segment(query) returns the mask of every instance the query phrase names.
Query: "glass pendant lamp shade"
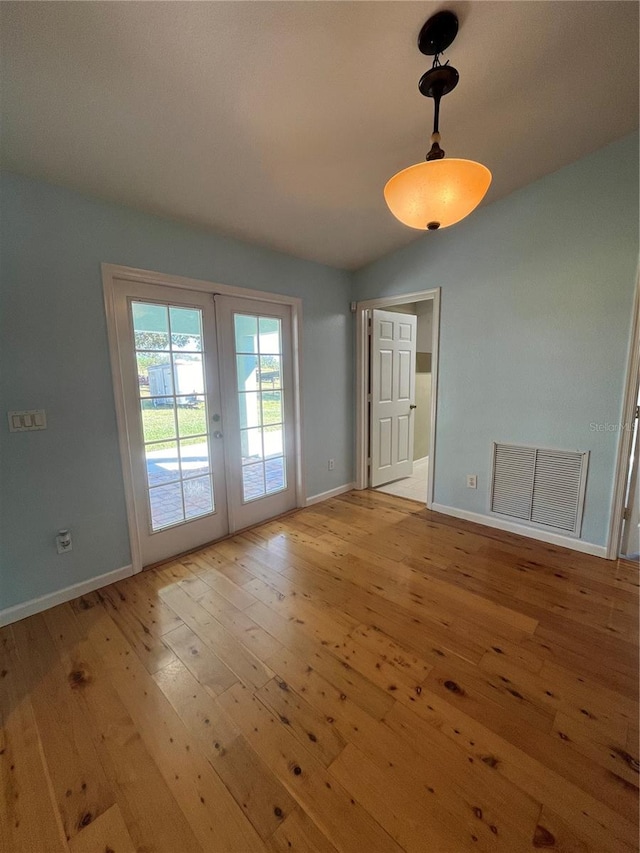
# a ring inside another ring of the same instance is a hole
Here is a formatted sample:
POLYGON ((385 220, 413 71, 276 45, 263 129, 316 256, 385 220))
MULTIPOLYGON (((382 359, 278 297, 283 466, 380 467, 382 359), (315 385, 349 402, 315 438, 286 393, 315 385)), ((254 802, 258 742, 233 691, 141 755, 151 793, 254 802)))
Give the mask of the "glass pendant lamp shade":
POLYGON ((384 189, 384 196, 389 209, 397 219, 405 225, 419 230, 434 230, 451 226, 469 215, 482 201, 491 183, 492 173, 482 164, 464 159, 444 158, 419 163, 400 171, 389 180, 384 189))

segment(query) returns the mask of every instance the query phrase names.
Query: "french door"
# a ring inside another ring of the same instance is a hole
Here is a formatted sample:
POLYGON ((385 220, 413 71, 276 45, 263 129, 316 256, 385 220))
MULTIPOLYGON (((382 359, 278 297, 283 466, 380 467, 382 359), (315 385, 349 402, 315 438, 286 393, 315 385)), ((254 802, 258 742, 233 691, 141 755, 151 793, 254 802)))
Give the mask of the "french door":
POLYGON ((128 465, 132 510, 142 566, 148 565, 189 550, 296 507, 296 460, 293 388, 294 383, 291 310, 288 305, 132 282, 115 282, 114 311, 124 424, 120 426, 128 465))
POLYGON ((228 507, 231 530, 238 530, 275 516, 295 507, 295 462, 292 343, 290 310, 288 306, 216 295, 215 300, 221 359, 224 368, 220 373, 225 423, 225 441, 228 507))

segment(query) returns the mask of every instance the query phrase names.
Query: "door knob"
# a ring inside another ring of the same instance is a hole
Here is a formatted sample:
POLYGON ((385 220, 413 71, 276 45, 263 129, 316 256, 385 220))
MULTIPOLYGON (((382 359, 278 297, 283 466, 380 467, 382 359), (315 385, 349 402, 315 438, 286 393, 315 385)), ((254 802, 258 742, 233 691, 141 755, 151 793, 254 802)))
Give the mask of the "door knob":
POLYGON ((417 405, 415 404, 410 404, 410 410, 413 410, 417 408, 417 405))
POLYGON ((223 433, 220 431, 218 430, 213 433, 213 437, 217 439, 221 439, 223 437, 223 433))

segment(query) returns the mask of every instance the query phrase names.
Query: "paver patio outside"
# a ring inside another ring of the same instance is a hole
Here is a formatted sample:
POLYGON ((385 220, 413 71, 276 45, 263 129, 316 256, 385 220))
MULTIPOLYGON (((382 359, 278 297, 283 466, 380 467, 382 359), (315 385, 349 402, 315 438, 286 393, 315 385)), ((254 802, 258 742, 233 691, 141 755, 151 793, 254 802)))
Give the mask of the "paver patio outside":
MULTIPOLYGON (((182 473, 189 478, 181 481, 184 485, 184 510, 183 505, 183 487, 180 480, 180 462, 176 448, 146 452, 147 477, 150 490, 150 501, 153 530, 157 530, 184 521, 186 512, 187 520, 205 515, 213 511, 210 471, 207 442, 188 446, 182 457, 182 473)), ((280 490, 285 486, 284 459, 278 455, 262 459, 258 456, 252 457, 243 468, 243 491, 245 500, 255 499, 280 490)), ((273 438, 281 445, 281 435, 273 438)))

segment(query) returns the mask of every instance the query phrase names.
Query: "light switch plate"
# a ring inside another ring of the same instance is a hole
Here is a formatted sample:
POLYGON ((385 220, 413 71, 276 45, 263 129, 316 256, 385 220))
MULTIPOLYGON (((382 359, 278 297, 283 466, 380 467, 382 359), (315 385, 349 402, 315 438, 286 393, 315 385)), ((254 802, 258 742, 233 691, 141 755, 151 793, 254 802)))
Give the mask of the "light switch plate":
POLYGON ((47 427, 45 410, 28 410, 24 411, 16 411, 8 412, 9 432, 28 431, 34 431, 45 430, 47 427))

